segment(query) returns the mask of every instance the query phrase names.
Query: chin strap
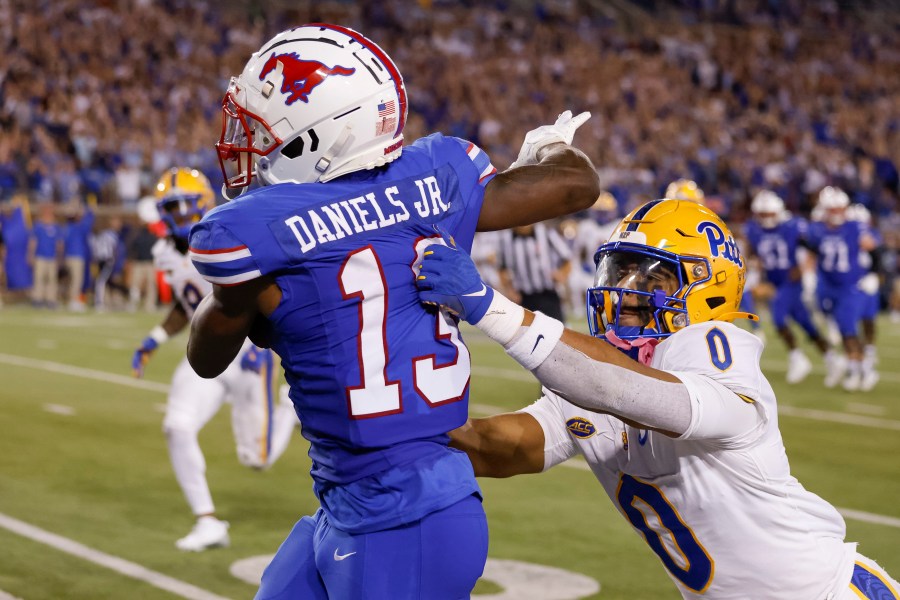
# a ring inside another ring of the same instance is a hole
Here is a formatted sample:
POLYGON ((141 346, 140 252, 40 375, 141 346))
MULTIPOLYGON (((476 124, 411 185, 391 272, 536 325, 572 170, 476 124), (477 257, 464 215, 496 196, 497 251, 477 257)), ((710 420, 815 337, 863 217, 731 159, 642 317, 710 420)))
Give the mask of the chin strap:
POLYGON ((759 322, 760 320, 759 316, 751 313, 739 311, 734 311, 719 316, 715 320, 730 322, 736 319, 747 319, 754 322, 759 322))
POLYGON ((608 342, 633 357, 631 351, 637 349, 637 355, 636 360, 642 364, 647 365, 651 363, 655 351, 655 347, 659 344, 661 340, 657 338, 640 338, 629 341, 621 339, 611 330, 605 332, 605 337, 608 342))
POLYGON ((221 194, 226 200, 230 201, 235 199, 244 193, 247 189, 247 187, 235 188, 231 188, 224 184, 223 183, 221 190, 221 194))

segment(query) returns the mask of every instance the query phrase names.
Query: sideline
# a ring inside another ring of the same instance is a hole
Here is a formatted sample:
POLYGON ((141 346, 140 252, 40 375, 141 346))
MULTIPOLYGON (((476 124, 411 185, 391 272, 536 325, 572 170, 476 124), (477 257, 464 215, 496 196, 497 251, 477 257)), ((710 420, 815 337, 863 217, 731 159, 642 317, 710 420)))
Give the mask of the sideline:
POLYGON ((47 531, 30 524, 0 513, 0 526, 14 533, 107 568, 126 576, 145 582, 152 586, 172 593, 188 600, 230 600, 229 598, 217 595, 190 584, 146 568, 138 564, 99 551, 59 535, 47 531))

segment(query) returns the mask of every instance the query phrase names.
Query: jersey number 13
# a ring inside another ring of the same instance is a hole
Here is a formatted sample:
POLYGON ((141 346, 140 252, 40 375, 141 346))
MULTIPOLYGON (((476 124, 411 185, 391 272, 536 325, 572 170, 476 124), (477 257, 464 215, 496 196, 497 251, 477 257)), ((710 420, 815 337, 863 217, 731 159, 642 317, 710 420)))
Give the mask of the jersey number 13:
MULTIPOLYGON (((387 319, 388 288, 381 262, 373 247, 367 246, 348 255, 339 273, 340 289, 345 299, 360 298, 359 309, 360 328, 357 340, 361 381, 359 386, 348 388, 348 393, 351 417, 366 418, 402 412, 400 382, 388 380, 386 367, 388 354, 387 319)), ((470 357, 467 349, 460 339, 457 324, 442 311, 437 316, 435 338, 449 340, 457 352, 456 360, 438 367, 434 353, 412 359, 412 367, 414 387, 423 400, 433 406, 458 400, 462 397, 469 382, 470 370, 470 357)), ((418 256, 431 241, 423 238, 415 245, 418 256)))

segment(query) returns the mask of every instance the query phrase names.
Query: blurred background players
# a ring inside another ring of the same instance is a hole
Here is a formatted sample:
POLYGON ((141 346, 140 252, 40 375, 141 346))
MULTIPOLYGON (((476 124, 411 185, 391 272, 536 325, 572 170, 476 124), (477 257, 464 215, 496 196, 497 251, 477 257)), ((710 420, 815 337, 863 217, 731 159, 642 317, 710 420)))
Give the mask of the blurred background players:
MULTIPOLYGON (((228 523, 217 518, 205 474, 205 460, 198 441, 198 433, 227 401, 233 406, 231 418, 240 464, 257 469, 270 467, 286 449, 297 418, 286 394, 274 391, 276 371, 271 351, 254 346, 249 340, 245 340, 236 359, 215 379, 204 379, 197 375, 184 357, 173 374, 163 426, 176 478, 197 521, 190 533, 176 542, 176 548, 187 551, 198 551, 229 544, 228 523)), ((187 326, 198 304, 211 290, 211 285, 198 274, 187 255, 189 230, 214 204, 214 195, 206 178, 198 171, 185 168, 173 168, 161 177, 157 186, 158 210, 168 229, 169 236, 153 245, 155 268, 165 272, 176 301, 162 323, 153 329, 134 354, 132 366, 137 377, 142 377, 144 367, 155 349, 187 326)))
POLYGON ((834 363, 834 369, 826 374, 825 387, 834 387, 847 372, 842 384, 846 390, 871 389, 877 380, 873 365, 864 365, 862 344, 859 339, 858 328, 865 296, 858 286, 866 270, 860 262, 861 253, 873 251, 877 245, 876 241, 861 222, 847 220, 846 211, 850 204, 848 195, 838 188, 827 186, 818 194, 818 206, 822 209, 823 221, 810 223, 808 239, 810 248, 817 253, 817 286, 816 293, 821 310, 837 324, 846 354, 846 362, 834 363))
POLYGON ((848 207, 846 215, 848 220, 861 223, 874 241, 875 247, 870 251, 862 250, 858 258, 863 274, 858 285, 864 299, 860 311, 860 323, 862 331, 863 357, 863 377, 859 387, 863 392, 873 388, 879 378, 876 368, 878 364, 876 341, 877 317, 881 307, 880 287, 881 283, 878 273, 883 252, 883 241, 879 231, 872 226, 870 210, 860 204, 853 204, 848 207))
POLYGON ((665 198, 680 200, 691 201, 705 206, 705 194, 695 181, 683 178, 671 182, 666 188, 664 195, 665 198))
POLYGON ((25 299, 32 288, 33 282, 33 274, 28 258, 29 243, 31 228, 31 218, 30 207, 27 198, 24 194, 16 194, 13 198, 0 204, 0 232, 2 232, 4 249, 4 268, 6 301, 17 302, 25 299))
POLYGON ((106 311, 112 305, 119 305, 123 299, 127 298, 129 291, 124 282, 125 245, 122 238, 123 226, 121 218, 115 216, 108 218, 107 225, 98 232, 90 237, 90 243, 92 262, 95 266, 94 290, 93 305, 98 312, 106 311), (114 298, 107 298, 107 291, 114 292, 118 295, 114 298))
POLYGON ((64 214, 66 219, 64 249, 64 259, 67 275, 67 297, 69 310, 78 311, 85 311, 85 304, 82 298, 90 264, 90 237, 94 224, 95 216, 94 212, 90 207, 86 207, 81 201, 72 199, 64 206, 64 214))
POLYGON ((137 211, 140 222, 138 226, 132 228, 126 240, 127 269, 128 273, 127 280, 129 288, 129 309, 134 311, 141 303, 144 310, 148 312, 156 308, 158 292, 156 271, 153 264, 152 248, 158 239, 157 235, 150 230, 150 224, 160 221, 155 197, 149 196, 138 201, 137 211))
POLYGON ((550 224, 541 222, 536 224, 516 227, 511 230, 502 232, 500 243, 500 277, 505 289, 512 291, 517 301, 531 310, 539 311, 564 321, 562 302, 558 289, 566 286, 571 268, 571 250, 562 235, 550 224))
MULTIPOLYGON (((599 246, 606 241, 618 222, 618 203, 610 192, 603 190, 591 208, 576 222, 572 246, 572 261, 567 288, 571 315, 580 317, 584 303, 584 292, 592 283, 595 266, 594 261, 594 254, 599 246)), ((482 268, 478 264, 480 273, 482 268)))
POLYGON ((58 301, 58 283, 59 265, 63 241, 63 230, 57 223, 54 204, 45 202, 39 206, 38 220, 34 223, 29 250, 30 263, 33 267, 34 281, 31 298, 34 306, 38 307, 55 308, 58 301))
MULTIPOLYGON (((746 249, 750 255, 759 258, 765 279, 776 289, 769 305, 774 327, 789 349, 789 359, 786 379, 788 383, 800 383, 812 369, 812 363, 798 346, 796 339, 787 322, 788 316, 803 329, 809 338, 824 355, 827 374, 840 368, 841 357, 838 353, 829 349, 829 344, 816 328, 811 315, 803 301, 802 275, 798 257, 808 224, 803 220, 792 216, 785 208, 782 199, 771 191, 763 190, 756 195, 751 204, 753 218, 745 224, 744 233, 748 243, 746 249)), ((744 296, 750 295, 748 290, 744 296)))

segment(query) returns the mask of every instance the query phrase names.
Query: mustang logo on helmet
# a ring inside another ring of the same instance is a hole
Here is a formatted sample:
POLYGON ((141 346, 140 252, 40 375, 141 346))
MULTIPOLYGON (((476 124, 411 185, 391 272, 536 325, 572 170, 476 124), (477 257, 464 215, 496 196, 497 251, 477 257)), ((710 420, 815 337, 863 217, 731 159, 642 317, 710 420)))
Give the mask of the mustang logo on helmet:
POLYGON ((313 89, 322 83, 326 77, 333 75, 348 76, 355 73, 356 68, 349 68, 337 65, 331 69, 319 61, 309 60, 301 60, 296 52, 291 53, 277 54, 273 52, 265 64, 259 76, 261 81, 280 64, 283 78, 281 93, 289 93, 285 105, 290 105, 299 99, 308 104, 308 98, 313 89))

